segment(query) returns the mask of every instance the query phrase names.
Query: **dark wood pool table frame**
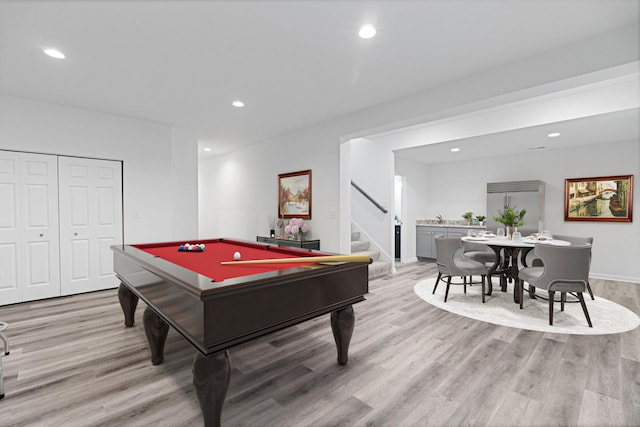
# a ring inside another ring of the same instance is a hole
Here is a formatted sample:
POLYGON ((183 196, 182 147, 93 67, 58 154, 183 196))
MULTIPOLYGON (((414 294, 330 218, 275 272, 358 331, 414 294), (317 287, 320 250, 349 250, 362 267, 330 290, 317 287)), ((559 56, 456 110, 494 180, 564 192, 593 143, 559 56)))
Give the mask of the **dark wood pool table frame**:
MULTIPOLYGON (((348 350, 354 326, 354 314, 352 305, 364 300, 364 295, 368 293, 368 263, 313 264, 213 282, 208 278, 130 245, 116 245, 112 247, 114 255, 114 269, 121 282, 118 294, 127 327, 133 326, 138 298, 147 304, 143 317, 144 327, 151 351, 151 360, 154 365, 162 363, 164 355, 164 346, 170 325, 197 349, 193 364, 193 384, 201 407, 205 426, 220 426, 222 408, 229 385, 231 366, 228 349, 236 345, 270 333, 329 313, 340 366, 348 363, 348 350)), ((264 247, 275 252, 280 249, 258 243, 228 239, 215 239, 195 242, 219 242, 264 247)))

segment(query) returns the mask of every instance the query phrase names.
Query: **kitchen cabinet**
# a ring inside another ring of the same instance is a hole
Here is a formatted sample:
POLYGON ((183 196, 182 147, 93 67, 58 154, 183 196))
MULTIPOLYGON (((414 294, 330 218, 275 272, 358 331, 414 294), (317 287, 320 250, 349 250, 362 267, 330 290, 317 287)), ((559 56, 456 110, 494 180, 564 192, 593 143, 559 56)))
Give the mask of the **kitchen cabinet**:
POLYGON ((436 254, 434 237, 438 236, 449 237, 462 237, 467 235, 470 230, 473 232, 484 230, 483 228, 474 228, 467 226, 462 226, 458 227, 452 226, 416 226, 416 256, 420 259, 436 259, 437 255, 436 254))
POLYGON ((440 227, 418 226, 416 230, 416 256, 419 258, 427 258, 436 259, 434 238, 438 235, 446 236, 447 231, 446 227, 440 227))

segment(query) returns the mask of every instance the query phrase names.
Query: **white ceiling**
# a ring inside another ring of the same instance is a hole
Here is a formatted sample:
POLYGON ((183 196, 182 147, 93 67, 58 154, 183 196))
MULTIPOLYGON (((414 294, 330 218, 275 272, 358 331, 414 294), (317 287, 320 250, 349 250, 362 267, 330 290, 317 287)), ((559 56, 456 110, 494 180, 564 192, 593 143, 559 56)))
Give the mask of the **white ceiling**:
POLYGON ((477 159, 484 159, 542 150, 548 152, 553 150, 607 143, 635 141, 640 140, 640 109, 634 108, 620 111, 542 125, 529 127, 503 132, 498 132, 470 138, 459 139, 446 142, 415 147, 395 151, 396 156, 426 164, 434 164, 477 159), (560 136, 553 138, 546 137, 551 132, 559 132, 560 136), (450 151, 453 147, 461 149, 457 152, 450 151))
POLYGON ((263 141, 275 136, 486 71, 570 43, 639 22, 639 0, 523 0, 327 1, 89 1, 0 1, 0 92, 7 94, 162 123, 189 131, 216 154, 263 141), (378 35, 369 41, 357 38, 357 29, 366 22, 377 26, 378 35), (56 47, 68 56, 62 61, 43 56, 41 48, 56 47), (234 99, 242 99, 247 107, 238 110, 230 105, 234 99))

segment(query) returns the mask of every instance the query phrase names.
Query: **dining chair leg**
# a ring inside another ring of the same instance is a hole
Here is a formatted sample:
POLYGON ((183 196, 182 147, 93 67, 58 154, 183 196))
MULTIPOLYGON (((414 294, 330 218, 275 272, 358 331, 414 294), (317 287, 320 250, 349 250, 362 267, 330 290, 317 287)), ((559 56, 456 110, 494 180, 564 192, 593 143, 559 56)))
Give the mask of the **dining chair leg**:
POLYGON ((589 327, 593 328, 592 323, 590 317, 588 313, 585 301, 582 292, 578 292, 577 295, 581 304, 582 308, 588 323, 589 327))
POLYGON ((549 295, 549 325, 553 325, 553 315, 554 297, 555 291, 548 291, 549 295))
POLYGON ((595 300, 593 292, 590 285, 589 281, 587 281, 587 289, 590 295, 592 300, 595 300))
POLYGON ((442 275, 443 274, 439 272, 437 278, 437 279, 434 286, 432 294, 435 294, 436 290, 440 280, 441 280, 442 275))
POLYGON ((451 282, 451 276, 448 276, 447 280, 447 284, 445 294, 444 301, 446 304, 447 300, 449 291, 451 282))
POLYGON ((561 292, 561 311, 565 311, 564 310, 566 299, 566 292, 561 292))
POLYGON ((464 292, 466 295, 467 291, 467 276, 464 276, 463 279, 464 292))
POLYGON ((485 303, 485 277, 483 274, 481 277, 482 287, 481 291, 482 293, 482 303, 485 303))

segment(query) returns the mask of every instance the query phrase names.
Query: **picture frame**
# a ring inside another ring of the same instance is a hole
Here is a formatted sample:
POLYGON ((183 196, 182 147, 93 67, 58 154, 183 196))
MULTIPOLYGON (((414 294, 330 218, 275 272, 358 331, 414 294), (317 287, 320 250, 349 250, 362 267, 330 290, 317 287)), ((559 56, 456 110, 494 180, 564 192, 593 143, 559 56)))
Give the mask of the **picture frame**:
POLYGON ((292 218, 311 219, 312 211, 312 174, 310 169, 302 171, 287 173, 278 175, 278 218, 292 218))
POLYGON ((612 176, 565 179, 565 221, 588 221, 611 222, 632 222, 633 196, 633 175, 612 176))

